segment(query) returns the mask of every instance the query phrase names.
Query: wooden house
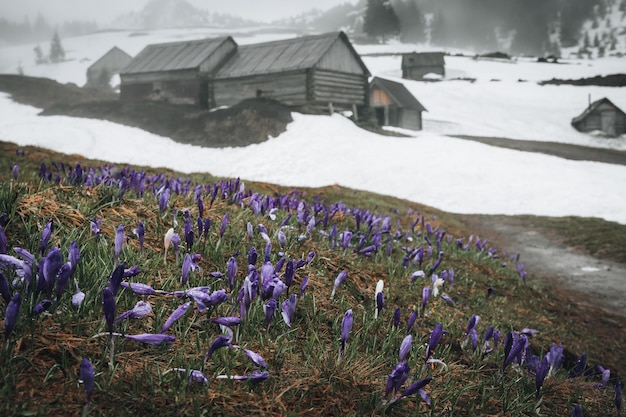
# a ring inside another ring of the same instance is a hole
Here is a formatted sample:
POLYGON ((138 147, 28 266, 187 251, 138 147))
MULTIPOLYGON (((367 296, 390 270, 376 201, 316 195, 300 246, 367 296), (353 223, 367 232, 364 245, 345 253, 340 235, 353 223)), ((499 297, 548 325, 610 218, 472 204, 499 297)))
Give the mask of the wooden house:
POLYGON ((434 52, 418 53, 414 52, 412 53, 406 53, 402 55, 402 78, 416 80, 422 80, 428 74, 435 74, 445 77, 445 67, 444 54, 441 52, 434 52))
POLYGON ((239 46, 236 52, 217 72, 209 85, 209 101, 211 106, 233 105, 245 99, 257 97, 267 97, 291 106, 312 109, 358 110, 358 108, 368 107, 368 84, 369 71, 343 32, 337 32, 250 45, 239 46))
POLYGON ((131 56, 116 46, 115 46, 88 67, 86 75, 87 77, 86 87, 110 89, 109 84, 112 76, 119 73, 121 69, 125 67, 132 59, 132 56, 131 56))
POLYGON ((426 110, 422 104, 407 90, 405 86, 401 83, 378 77, 374 77, 370 84, 370 106, 374 111, 379 126, 392 126, 415 130, 422 130, 422 112, 426 110))
POLYGON ((237 45, 231 36, 217 38, 149 45, 142 50, 120 73, 121 83, 120 97, 124 100, 133 100, 150 99, 165 100, 176 103, 194 103, 203 107, 207 107, 207 88, 209 79, 228 59, 237 50, 237 45))
POLYGON ((600 131, 608 136, 615 137, 626 133, 626 114, 607 98, 603 98, 592 103, 578 116, 572 119, 571 123, 573 127, 582 132, 589 132, 600 131))

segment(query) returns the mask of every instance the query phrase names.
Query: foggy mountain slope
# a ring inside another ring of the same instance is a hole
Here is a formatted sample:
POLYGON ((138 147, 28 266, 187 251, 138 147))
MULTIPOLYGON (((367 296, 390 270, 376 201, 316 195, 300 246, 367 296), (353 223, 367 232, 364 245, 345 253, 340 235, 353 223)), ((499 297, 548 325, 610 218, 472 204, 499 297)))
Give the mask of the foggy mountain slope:
POLYGON ((121 15, 111 24, 111 28, 124 29, 151 29, 174 28, 196 27, 209 26, 238 26, 252 23, 244 19, 228 15, 211 13, 210 11, 196 8, 192 4, 185 0, 151 0, 146 4, 142 10, 121 15))

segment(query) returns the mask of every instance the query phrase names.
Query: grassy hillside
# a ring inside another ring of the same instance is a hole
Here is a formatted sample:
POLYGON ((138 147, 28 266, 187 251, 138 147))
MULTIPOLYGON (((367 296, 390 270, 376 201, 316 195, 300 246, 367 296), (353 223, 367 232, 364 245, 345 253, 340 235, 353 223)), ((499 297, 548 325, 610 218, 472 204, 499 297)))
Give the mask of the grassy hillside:
POLYGON ((523 259, 492 246, 485 236, 475 236, 458 217, 406 201, 338 187, 298 190, 197 174, 183 177, 176 172, 121 166, 0 142, 0 214, 7 250, 0 257, 0 270, 6 279, 1 300, 6 340, 0 352, 0 415, 395 415, 471 416, 478 415, 567 415, 579 404, 587 416, 616 412, 618 378, 626 369, 625 336, 618 322, 599 324, 595 311, 585 310, 525 273, 523 259), (171 227, 181 237, 177 251, 171 242, 166 252, 164 238, 171 227), (142 318, 113 319, 133 309, 142 318), (597 364, 610 369, 609 379, 604 382, 597 364), (135 231, 141 222, 145 229, 143 245, 135 231), (44 238, 47 224, 52 224, 49 239, 44 238), (76 306, 78 293, 84 293, 84 301, 76 306), (220 317, 231 329, 219 327, 220 317), (382 279, 382 296, 375 295, 382 279))

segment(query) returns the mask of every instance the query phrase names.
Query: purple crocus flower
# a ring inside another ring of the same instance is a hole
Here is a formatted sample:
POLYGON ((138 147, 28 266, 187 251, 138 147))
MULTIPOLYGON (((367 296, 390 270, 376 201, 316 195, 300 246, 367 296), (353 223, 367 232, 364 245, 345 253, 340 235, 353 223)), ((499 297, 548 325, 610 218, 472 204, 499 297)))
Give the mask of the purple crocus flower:
POLYGON ((113 332, 113 327, 115 319, 115 314, 116 306, 115 297, 113 292, 110 287, 106 287, 103 292, 102 299, 102 303, 103 313, 105 320, 107 324, 107 329, 111 337, 113 332))
POLYGON ((253 351, 247 349, 243 349, 247 357, 257 366, 264 368, 267 366, 265 361, 263 357, 257 353, 253 351))
POLYGON ((407 362, 401 362, 396 365, 392 371, 388 376, 385 389, 385 394, 383 398, 386 398, 392 391, 397 392, 408 378, 410 370, 409 366, 407 362))
POLYGON ((428 377, 417 381, 412 384, 403 390, 402 394, 401 394, 400 398, 404 398, 412 395, 416 393, 419 393, 423 400, 430 406, 430 400, 423 388, 432 381, 432 377, 428 377))
POLYGON ((411 335, 407 335, 403 340, 400 347, 399 352, 399 362, 401 362, 405 361, 408 356, 409 353, 411 348, 413 339, 411 335))
POLYGON ((221 317, 211 318, 210 320, 215 323, 219 325, 230 327, 232 326, 239 325, 241 321, 241 318, 236 316, 229 316, 225 317, 221 317))
POLYGON ((145 301, 138 301, 135 305, 132 310, 127 311, 123 313, 115 319, 115 323, 125 319, 130 318, 142 318, 150 314, 152 310, 150 303, 145 301))
POLYGON ((264 304, 263 308, 265 316, 266 327, 268 327, 272 320, 274 315, 277 308, 277 304, 276 300, 272 298, 265 304, 264 304))
POLYGON ((351 308, 345 312, 342 320, 341 329, 341 355, 344 351, 346 342, 347 342, 349 335, 353 325, 353 313, 351 308))
MULTIPOLYGON (((503 373, 508 365, 512 363, 515 358, 522 352, 526 345, 527 339, 525 335, 520 335, 517 339, 513 344, 506 356, 502 366, 501 371, 503 373)), ((507 336, 508 339, 508 333, 507 336)))
POLYGON ((12 169, 12 174, 15 181, 17 181, 18 175, 19 173, 19 169, 18 164, 14 164, 14 165, 12 169))
POLYGON ((133 335, 124 334, 124 335, 117 333, 114 335, 121 336, 139 342, 154 345, 169 344, 173 343, 176 339, 174 336, 162 334, 161 333, 157 334, 145 333, 133 335))
MULTIPOLYGON (((42 269, 44 281, 41 283, 44 284, 46 292, 49 298, 53 288, 59 271, 63 264, 63 261, 60 249, 56 248, 52 248, 42 262, 42 269)), ((43 290, 44 288, 38 285, 38 290, 43 290)))
POLYGON ((208 385, 209 381, 209 380, 201 371, 197 370, 188 370, 184 368, 173 368, 172 370, 185 373, 189 372, 189 384, 194 383, 198 383, 204 385, 208 385))
POLYGON ((231 343, 232 337, 227 335, 220 335, 214 340, 210 346, 208 351, 205 357, 205 363, 210 358, 215 351, 221 348, 228 347, 232 347, 231 343))
POLYGON ((550 349, 545 355, 549 363, 550 367, 548 375, 550 376, 557 372, 561 366, 565 358, 563 352, 563 348, 562 344, 557 345, 553 342, 550 349))
POLYGON ((544 356, 542 360, 538 364, 535 375, 536 393, 536 400, 538 400, 540 395, 540 391, 542 386, 545 379, 548 374, 550 367, 547 356, 544 356))
POLYGON ((250 265, 256 265, 257 259, 258 259, 258 255, 257 251, 255 247, 251 247, 249 251, 247 257, 249 266, 250 265))
POLYGON ((572 417, 583 417, 583 414, 581 406, 579 404, 575 404, 573 408, 572 409, 572 417))
POLYGON ((424 316, 425 310, 428 303, 430 297, 431 289, 431 288, 427 286, 423 288, 422 297, 421 315, 424 316))
POLYGON ((52 305, 52 301, 47 299, 40 301, 38 304, 33 307, 31 314, 34 316, 38 315, 45 311, 52 305))
POLYGON ((189 253, 186 253, 184 257, 182 268, 182 272, 181 279, 182 284, 186 284, 188 280, 191 269, 191 263, 192 265, 191 256, 189 253))
POLYGON ((375 313, 376 319, 384 307, 384 293, 382 292, 378 292, 376 295, 376 315, 375 313))
POLYGON ((418 278, 422 278, 425 277, 425 273, 421 270, 420 270, 413 272, 410 278, 411 280, 411 284, 413 284, 418 278))
POLYGON ((309 281, 309 277, 308 276, 304 276, 301 285, 300 290, 300 294, 301 298, 305 296, 306 290, 308 286, 309 281))
POLYGON ((224 375, 219 375, 217 378, 223 379, 226 378, 234 380, 241 380, 239 381, 247 380, 253 383, 259 383, 265 381, 269 376, 269 372, 267 371, 254 370, 252 373, 244 375, 234 375, 230 376, 224 375))
POLYGON ((235 280, 235 276, 237 272, 237 262, 236 258, 232 257, 230 257, 227 263, 227 273, 226 273, 229 286, 231 290, 234 288, 235 280))
POLYGON ((222 220, 219 233, 220 239, 222 238, 226 230, 228 224, 229 218, 229 213, 226 213, 223 219, 222 220))
POLYGON ((334 282, 333 288, 331 294, 331 299, 333 298, 339 285, 344 281, 347 276, 347 271, 343 270, 338 275, 334 282))
POLYGON ((139 221, 138 225, 134 230, 133 228, 133 232, 137 237, 139 242, 140 248, 142 255, 144 252, 144 241, 145 229, 144 225, 142 221, 139 221))
POLYGON ((441 339, 441 338, 446 331, 443 328, 442 322, 438 322, 431 333, 428 345, 426 352, 425 361, 427 361, 430 357, 430 356, 434 354, 435 350, 441 339))
POLYGON ((160 333, 164 333, 178 320, 185 315, 191 304, 191 300, 181 305, 171 314, 163 325, 161 329, 160 333))
POLYGON ((11 300, 8 304, 5 313, 5 343, 8 339, 10 334, 13 330, 17 322, 21 305, 22 299, 20 292, 16 292, 13 296, 11 300))
POLYGON ((116 296, 122 281, 124 274, 125 267, 125 263, 123 261, 121 264, 117 265, 110 277, 109 282, 109 286, 114 296, 116 296))
POLYGON ((102 218, 94 217, 94 220, 90 222, 91 227, 93 234, 97 237, 101 236, 101 232, 102 218))
POLYGON ((400 323, 401 315, 401 311, 400 307, 397 307, 394 312, 393 321, 393 326, 396 328, 398 328, 400 323))
POLYGON ((410 332, 415 323, 418 316, 418 315, 417 311, 413 310, 408 319, 407 326, 407 333, 410 332))
POLYGON ((287 243, 287 238, 285 234, 282 230, 279 230, 277 233, 278 240, 281 247, 283 249, 286 247, 287 243))
POLYGON ((72 241, 70 245, 70 248, 68 252, 68 262, 70 263, 71 267, 71 271, 70 275, 73 275, 77 267, 78 262, 80 258, 80 250, 76 241, 72 241))
POLYGON ((228 300, 228 296, 225 290, 221 289, 219 290, 213 291, 209 297, 208 298, 208 302, 207 306, 216 306, 225 302, 228 300))
POLYGON ((60 300, 61 297, 66 287, 69 282, 70 277, 72 273, 72 266, 70 262, 66 262, 68 263, 63 264, 59 270, 57 278, 56 291, 56 300, 60 300))
POLYGON ((586 353, 583 353, 579 358, 574 366, 575 367, 571 369, 568 374, 568 378, 572 378, 577 377, 583 375, 584 372, 586 368, 587 361, 587 357, 586 353))
POLYGON ((474 330, 476 326, 480 320, 481 319, 480 316, 476 315, 472 315, 468 321, 468 323, 465 332, 466 337, 470 332, 473 328, 474 330))
POLYGON ((289 299, 284 301, 281 305, 281 313, 284 320, 287 326, 290 327, 295 313, 297 298, 296 294, 292 294, 289 299))
POLYGON ((124 224, 119 224, 116 230, 116 235, 114 245, 114 260, 116 264, 117 262, 121 253, 124 242, 125 237, 124 228, 124 224))
POLYGON ((79 378, 82 382, 84 386, 87 397, 87 403, 90 403, 91 399, 95 386, 95 370, 91 362, 87 358, 83 358, 80 364, 80 369, 79 378))
POLYGON ((53 223, 52 220, 51 220, 46 223, 42 232, 40 247, 40 253, 43 258, 45 251, 51 237, 53 227, 53 223))
POLYGON ((71 302, 72 306, 76 309, 78 309, 84 300, 85 296, 85 293, 81 291, 77 288, 77 293, 73 294, 71 302))
POLYGON ((122 282, 121 287, 129 289, 134 293, 138 295, 145 296, 153 295, 157 293, 157 290, 154 290, 150 285, 141 283, 134 283, 122 282))

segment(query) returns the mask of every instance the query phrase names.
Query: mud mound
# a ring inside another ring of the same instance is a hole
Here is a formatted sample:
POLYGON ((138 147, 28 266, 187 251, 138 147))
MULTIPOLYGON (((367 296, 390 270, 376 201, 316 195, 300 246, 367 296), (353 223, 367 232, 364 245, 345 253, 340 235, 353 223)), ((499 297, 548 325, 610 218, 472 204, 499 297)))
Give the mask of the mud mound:
POLYGON ((206 147, 237 147, 263 142, 284 132, 288 123, 292 121, 291 114, 292 109, 276 101, 264 98, 245 100, 238 104, 229 108, 214 110, 204 110, 192 105, 181 105, 155 101, 120 101, 115 94, 77 86, 73 84, 61 84, 50 79, 11 75, 0 75, 0 90, 11 94, 13 99, 21 103, 43 108, 42 115, 63 115, 106 120, 125 125, 139 128, 158 135, 169 137, 178 142, 206 147))

